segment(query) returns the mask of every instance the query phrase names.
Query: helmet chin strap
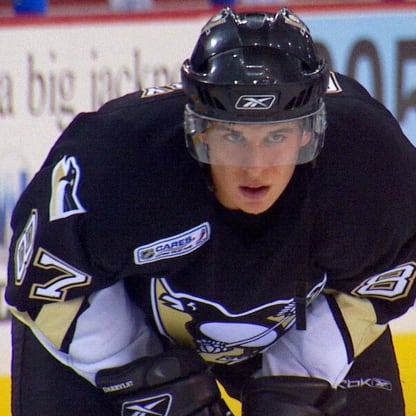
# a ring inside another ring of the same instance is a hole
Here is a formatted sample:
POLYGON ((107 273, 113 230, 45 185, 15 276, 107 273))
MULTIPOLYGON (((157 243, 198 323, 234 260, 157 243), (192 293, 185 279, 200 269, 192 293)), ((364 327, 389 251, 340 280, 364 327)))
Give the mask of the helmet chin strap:
POLYGON ((213 194, 215 196, 216 189, 214 183, 213 183, 209 165, 198 161, 197 163, 198 163, 202 170, 204 178, 205 183, 209 192, 213 194))
POLYGON ((313 161, 303 166, 304 177, 306 189, 304 203, 300 214, 305 236, 304 241, 304 261, 302 265, 305 271, 300 276, 296 277, 294 284, 296 317, 296 330, 306 330, 307 323, 306 318, 307 297, 309 288, 309 276, 312 270, 311 263, 311 245, 312 225, 311 202, 311 177, 312 171, 316 166, 316 158, 313 161))

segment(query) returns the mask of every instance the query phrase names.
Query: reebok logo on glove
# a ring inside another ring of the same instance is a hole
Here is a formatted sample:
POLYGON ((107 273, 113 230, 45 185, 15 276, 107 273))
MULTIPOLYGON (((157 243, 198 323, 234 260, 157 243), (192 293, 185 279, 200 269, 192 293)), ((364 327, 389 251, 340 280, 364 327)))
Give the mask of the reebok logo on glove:
POLYGON ((122 408, 121 416, 167 416, 169 412, 171 406, 172 398, 170 394, 165 394, 141 399, 124 402, 122 408))

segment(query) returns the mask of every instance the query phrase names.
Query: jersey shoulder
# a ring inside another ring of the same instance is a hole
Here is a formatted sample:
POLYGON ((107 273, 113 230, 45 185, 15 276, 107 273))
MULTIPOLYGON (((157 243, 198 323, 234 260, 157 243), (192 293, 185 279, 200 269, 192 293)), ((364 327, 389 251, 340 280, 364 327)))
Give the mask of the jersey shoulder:
POLYGON ((389 157, 398 160, 406 153, 412 158, 415 152, 414 147, 404 134, 398 121, 385 105, 370 95, 363 85, 350 77, 336 73, 331 73, 328 91, 325 97, 328 125, 326 136, 326 144, 336 143, 338 147, 341 143, 349 143, 352 150, 357 149, 361 146, 377 149, 376 158, 389 157))
POLYGON ((325 144, 314 169, 312 184, 316 225, 316 244, 319 249, 320 262, 331 276, 353 284, 364 277, 390 268, 398 262, 412 261, 416 252, 416 246, 410 245, 416 234, 416 219, 413 212, 416 201, 416 150, 402 131, 398 122, 384 105, 373 98, 357 81, 339 74, 332 74, 332 90, 325 97, 328 125, 325 136, 325 144), (399 260, 398 253, 404 253, 406 245, 410 250, 399 260))
POLYGON ((46 263, 53 260, 63 270, 71 269, 73 274, 84 276, 82 281, 69 290, 59 292, 63 296, 77 297, 109 285, 122 276, 123 270, 133 265, 133 253, 136 246, 158 240, 162 228, 166 236, 178 234, 178 230, 189 229, 195 226, 192 206, 201 206, 198 191, 203 183, 199 167, 186 152, 183 130, 183 115, 185 100, 181 91, 174 90, 156 94, 133 93, 108 103, 96 112, 80 114, 63 133, 51 150, 44 163, 21 196, 14 210, 12 221, 13 232, 9 270, 10 281, 14 282, 8 292, 10 300, 15 296, 14 303, 25 302, 34 297, 30 293, 34 280, 39 286, 48 284, 57 272, 46 263), (188 189, 194 189, 191 200, 188 189))
POLYGON ((156 87, 152 87, 130 93, 120 97, 110 100, 99 108, 97 112, 101 114, 105 114, 107 115, 121 111, 125 111, 129 109, 136 109, 144 106, 148 109, 152 107, 154 102, 157 102, 157 105, 162 107, 166 105, 172 104, 176 105, 180 102, 185 103, 185 95, 180 84, 172 84, 166 86, 156 87))
POLYGON ((336 72, 330 71, 329 75, 329 79, 327 91, 327 97, 331 98, 339 94, 343 97, 349 96, 357 98, 360 98, 364 100, 371 99, 371 96, 364 86, 362 85, 356 80, 346 75, 336 72))

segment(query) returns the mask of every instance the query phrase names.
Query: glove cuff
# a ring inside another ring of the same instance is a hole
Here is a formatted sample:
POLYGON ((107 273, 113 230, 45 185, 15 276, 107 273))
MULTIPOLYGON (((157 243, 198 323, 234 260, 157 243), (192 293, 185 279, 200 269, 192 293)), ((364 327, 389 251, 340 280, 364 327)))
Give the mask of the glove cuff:
POLYGON ((97 373, 96 383, 107 395, 116 413, 121 416, 145 414, 177 416, 227 416, 231 414, 223 401, 214 376, 208 369, 204 361, 194 350, 177 348, 155 356, 140 359, 121 367, 102 370, 97 373))
POLYGON ((346 403, 344 392, 339 392, 333 389, 327 381, 321 379, 291 376, 272 376, 251 379, 246 386, 243 393, 243 403, 242 410, 243 416, 274 416, 278 414, 283 414, 286 416, 336 416, 342 410, 346 403))
POLYGON ((144 357, 120 367, 105 369, 98 372, 95 379, 97 387, 102 388, 104 392, 113 397, 120 395, 124 395, 130 392, 160 385, 194 374, 200 373, 206 369, 206 365, 200 356, 193 351, 188 349, 177 347, 156 356, 144 357))

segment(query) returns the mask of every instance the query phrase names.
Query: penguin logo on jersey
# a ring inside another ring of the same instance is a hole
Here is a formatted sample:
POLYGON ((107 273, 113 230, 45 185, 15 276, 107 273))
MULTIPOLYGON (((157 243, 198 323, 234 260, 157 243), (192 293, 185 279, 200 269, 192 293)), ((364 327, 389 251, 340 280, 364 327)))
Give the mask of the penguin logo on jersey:
MULTIPOLYGON (((249 358, 271 346, 284 333, 295 323, 295 299, 281 299, 238 313, 231 312, 224 305, 186 293, 175 292, 165 278, 153 278, 151 287, 153 312, 156 323, 160 332, 178 343, 191 346, 208 362, 226 364, 233 364, 249 358)), ((310 291, 307 297, 307 303, 311 302, 322 290, 326 282, 325 278, 310 291)))
POLYGON ((71 156, 64 156, 56 165, 53 170, 51 180, 51 197, 49 207, 49 215, 50 221, 52 221, 68 217, 75 214, 85 213, 86 209, 82 205, 77 195, 81 172, 75 157, 71 156))

